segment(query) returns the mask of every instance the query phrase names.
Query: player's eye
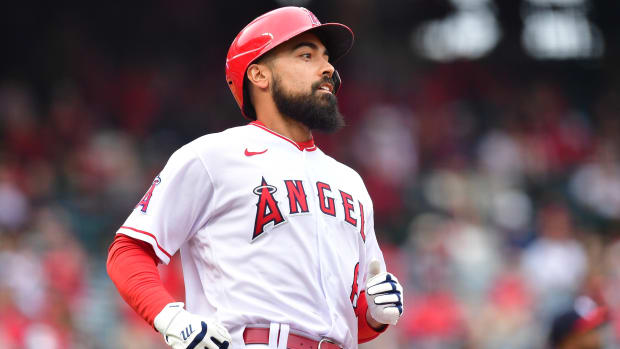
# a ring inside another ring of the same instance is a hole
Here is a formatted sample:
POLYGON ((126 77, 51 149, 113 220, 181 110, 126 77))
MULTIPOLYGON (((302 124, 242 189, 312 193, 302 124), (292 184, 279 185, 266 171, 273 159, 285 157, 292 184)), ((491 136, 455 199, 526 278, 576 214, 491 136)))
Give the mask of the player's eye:
POLYGON ((311 59, 312 56, 311 53, 302 53, 304 54, 299 55, 303 58, 308 60, 311 59))

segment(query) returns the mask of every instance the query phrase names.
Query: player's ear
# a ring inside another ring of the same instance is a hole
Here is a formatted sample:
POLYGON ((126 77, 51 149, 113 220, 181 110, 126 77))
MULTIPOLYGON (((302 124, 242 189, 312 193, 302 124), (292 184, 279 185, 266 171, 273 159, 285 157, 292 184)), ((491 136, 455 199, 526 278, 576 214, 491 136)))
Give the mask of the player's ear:
POLYGON ((261 89, 266 89, 269 87, 271 72, 267 65, 263 64, 251 64, 247 70, 247 75, 248 81, 257 87, 261 89))

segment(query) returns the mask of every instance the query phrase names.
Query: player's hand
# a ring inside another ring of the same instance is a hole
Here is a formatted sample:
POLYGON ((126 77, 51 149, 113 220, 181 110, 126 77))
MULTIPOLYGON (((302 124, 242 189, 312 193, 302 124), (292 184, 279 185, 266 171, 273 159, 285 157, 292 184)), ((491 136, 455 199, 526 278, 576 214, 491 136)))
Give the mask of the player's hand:
POLYGON ((376 321, 383 324, 390 324, 395 325, 403 313, 403 298, 402 296, 403 290, 396 277, 390 273, 380 271, 380 265, 379 261, 375 259, 369 265, 366 286, 366 294, 369 312, 371 317, 376 321))
POLYGON ((170 303, 158 314, 154 320, 154 326, 164 337, 166 343, 175 349, 227 349, 231 342, 231 337, 227 330, 217 321, 209 319, 190 313, 183 308, 184 304, 180 302, 176 303, 170 303))

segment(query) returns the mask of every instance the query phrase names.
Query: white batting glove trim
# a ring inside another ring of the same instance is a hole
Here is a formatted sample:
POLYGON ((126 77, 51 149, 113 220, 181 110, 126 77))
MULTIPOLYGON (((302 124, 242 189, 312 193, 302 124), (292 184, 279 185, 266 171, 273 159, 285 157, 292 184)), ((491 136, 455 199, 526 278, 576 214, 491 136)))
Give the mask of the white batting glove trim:
POLYGON ((154 326, 158 332, 163 334, 167 332, 172 322, 177 315, 184 310, 184 303, 182 302, 168 303, 161 312, 155 317, 154 322, 154 326))
POLYGON ((219 322, 190 313, 183 308, 184 303, 179 302, 174 303, 169 303, 156 317, 154 321, 154 326, 163 336, 166 343, 175 349, 196 349, 200 348, 215 349, 227 349, 232 341, 230 334, 219 322))
POLYGON ((370 264, 368 278, 366 285, 366 291, 368 307, 371 317, 379 323, 396 325, 404 310, 403 303, 403 289, 398 280, 393 274, 386 272, 380 272, 380 266, 378 261, 374 260, 370 264))

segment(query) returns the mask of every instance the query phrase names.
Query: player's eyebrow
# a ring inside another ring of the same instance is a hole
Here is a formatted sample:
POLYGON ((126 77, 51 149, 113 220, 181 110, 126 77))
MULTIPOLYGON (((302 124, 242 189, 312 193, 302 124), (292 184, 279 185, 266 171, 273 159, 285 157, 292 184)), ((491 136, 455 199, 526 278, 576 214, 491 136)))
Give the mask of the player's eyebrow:
MULTIPOLYGON (((305 47, 310 47, 311 49, 318 50, 318 46, 314 43, 310 42, 301 42, 294 46, 292 50, 294 51, 301 47, 307 46, 305 47)), ((323 53, 323 55, 327 55, 329 58, 329 53, 327 49, 325 49, 323 53)))

